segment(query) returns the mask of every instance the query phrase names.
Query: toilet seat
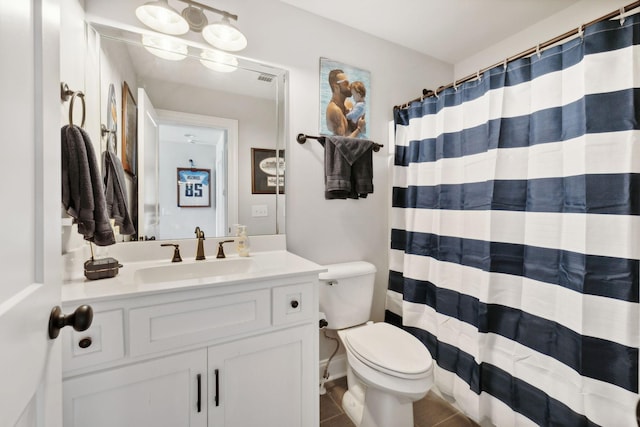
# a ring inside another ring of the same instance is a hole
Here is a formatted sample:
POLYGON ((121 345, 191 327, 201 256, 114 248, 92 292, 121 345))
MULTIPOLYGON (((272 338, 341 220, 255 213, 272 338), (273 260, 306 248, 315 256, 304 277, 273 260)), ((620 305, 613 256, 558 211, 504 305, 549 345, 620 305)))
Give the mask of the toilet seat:
POLYGON ((356 358, 371 368, 395 377, 409 379, 419 379, 430 375, 433 362, 430 354, 426 348, 417 338, 405 331, 388 323, 380 322, 349 330, 344 337, 344 343, 356 358))

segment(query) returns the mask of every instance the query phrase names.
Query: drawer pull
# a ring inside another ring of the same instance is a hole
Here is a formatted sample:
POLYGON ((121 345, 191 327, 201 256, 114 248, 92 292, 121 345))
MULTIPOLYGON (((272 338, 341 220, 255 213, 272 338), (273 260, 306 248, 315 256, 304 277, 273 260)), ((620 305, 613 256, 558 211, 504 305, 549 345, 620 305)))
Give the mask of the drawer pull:
POLYGON ((299 302, 296 300, 292 300, 290 303, 291 307, 295 309, 296 308, 299 306, 299 302))
POLYGON ((214 370, 215 380, 215 393, 214 402, 216 407, 220 406, 219 405, 219 370, 217 369, 214 370))
POLYGON ((84 348, 83 349, 90 347, 92 343, 92 339, 90 337, 86 337, 86 338, 81 339, 78 344, 80 348, 84 348))
POLYGON ((197 412, 200 413, 201 411, 201 374, 197 374, 197 412))

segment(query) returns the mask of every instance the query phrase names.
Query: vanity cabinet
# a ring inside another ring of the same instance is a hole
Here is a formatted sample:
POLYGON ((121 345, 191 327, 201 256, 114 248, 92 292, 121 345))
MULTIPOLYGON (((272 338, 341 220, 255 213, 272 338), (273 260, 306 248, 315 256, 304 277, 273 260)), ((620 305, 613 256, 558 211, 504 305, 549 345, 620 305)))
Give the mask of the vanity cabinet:
POLYGON ((77 377, 63 380, 64 418, 64 427, 89 426, 93 427, 136 426, 194 426, 205 427, 207 423, 207 413, 202 394, 206 392, 206 386, 203 382, 207 372, 206 360, 206 350, 199 350, 176 355, 169 356, 77 377), (199 398, 201 403, 200 411, 197 406, 199 398), (198 378, 200 383, 200 390, 198 390, 198 378))
MULTIPOLYGON (((169 291, 125 298, 104 298, 86 302, 94 308, 94 322, 86 332, 63 330, 63 414, 65 427, 139 426, 284 427, 317 426, 319 422, 318 405, 318 371, 317 280, 315 275, 245 283, 232 286, 200 286, 193 289, 169 291)), ((72 301, 65 309, 78 305, 79 301, 72 301)))

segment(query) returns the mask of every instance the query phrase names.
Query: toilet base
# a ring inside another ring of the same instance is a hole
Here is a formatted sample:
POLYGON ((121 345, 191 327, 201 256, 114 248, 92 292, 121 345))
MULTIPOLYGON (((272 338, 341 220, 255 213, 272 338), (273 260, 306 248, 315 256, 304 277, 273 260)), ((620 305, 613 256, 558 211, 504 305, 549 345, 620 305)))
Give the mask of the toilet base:
POLYGON ((413 414, 413 401, 405 398, 400 398, 387 392, 370 387, 367 388, 365 393, 356 386, 353 390, 347 390, 343 396, 342 405, 343 409, 354 424, 358 427, 414 427, 413 414), (362 399, 364 393, 364 403, 362 399))
POLYGON ((344 411, 350 419, 355 426, 360 426, 362 420, 363 410, 364 408, 363 401, 358 400, 353 393, 348 389, 344 394, 342 400, 342 407, 344 411))

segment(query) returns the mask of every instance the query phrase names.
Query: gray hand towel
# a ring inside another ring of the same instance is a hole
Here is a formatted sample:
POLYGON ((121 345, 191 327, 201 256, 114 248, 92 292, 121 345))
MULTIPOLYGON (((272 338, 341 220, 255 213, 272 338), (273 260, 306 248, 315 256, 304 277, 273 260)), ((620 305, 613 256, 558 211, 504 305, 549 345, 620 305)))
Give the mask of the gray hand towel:
POLYGON ((325 199, 363 198, 373 192, 373 172, 372 151, 374 143, 370 140, 337 136, 325 137, 325 199))
POLYGON ((103 164, 103 177, 105 188, 105 192, 107 211, 108 216, 114 219, 115 225, 120 226, 120 234, 125 235, 135 234, 135 230, 129 214, 124 172, 120 160, 115 154, 110 151, 105 151, 102 156, 103 164))
POLYGON ((87 133, 82 129, 74 125, 65 125, 62 129, 62 182, 63 204, 68 214, 74 218, 74 223, 78 224, 78 232, 84 236, 85 240, 91 241, 100 246, 115 244, 115 238, 106 211, 106 202, 101 177, 92 143, 87 133))

